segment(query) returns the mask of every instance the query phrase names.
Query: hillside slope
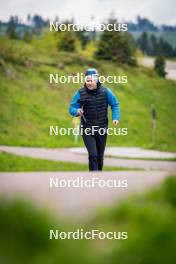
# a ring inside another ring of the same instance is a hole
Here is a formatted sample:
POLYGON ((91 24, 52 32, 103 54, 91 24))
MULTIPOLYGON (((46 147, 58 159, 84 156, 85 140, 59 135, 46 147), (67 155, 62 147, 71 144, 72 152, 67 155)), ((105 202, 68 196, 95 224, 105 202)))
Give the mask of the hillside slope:
MULTIPOLYGON (((0 127, 1 131, 0 140, 0 144, 9 145, 18 145, 52 147, 67 147, 75 145, 73 136, 49 136, 49 125, 56 125, 63 127, 73 127, 72 118, 68 113, 69 103, 73 94, 80 86, 79 84, 49 84, 49 73, 56 73, 63 75, 69 75, 84 72, 87 67, 97 67, 101 75, 128 75, 128 84, 113 84, 109 86, 118 97, 121 109, 121 118, 120 127, 128 127, 128 136, 109 136, 108 140, 108 144, 112 146, 136 146, 151 147, 166 150, 176 150, 174 143, 176 131, 175 117, 176 83, 172 81, 162 79, 150 70, 140 67, 132 68, 116 65, 111 63, 94 61, 75 54, 63 53, 59 53, 52 49, 37 47, 33 44, 24 44, 16 42, 13 46, 9 46, 6 51, 7 55, 1 59, 0 74, 0 127), (151 116, 150 110, 151 104, 155 105, 157 112, 157 139, 155 147, 152 144, 152 139, 151 116)), ((1 57, 2 55, 2 47, 5 49, 1 41, 1 57)), ((81 138, 78 145, 82 145, 81 138)))

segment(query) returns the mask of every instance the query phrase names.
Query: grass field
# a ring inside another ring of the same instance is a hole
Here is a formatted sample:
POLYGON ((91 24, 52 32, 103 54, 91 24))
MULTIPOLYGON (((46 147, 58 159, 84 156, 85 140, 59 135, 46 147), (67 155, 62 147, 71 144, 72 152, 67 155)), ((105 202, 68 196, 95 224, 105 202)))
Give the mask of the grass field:
MULTIPOLYGON (((88 165, 71 162, 67 162, 51 161, 43 159, 35 158, 24 157, 11 154, 4 153, 0 153, 0 172, 13 172, 40 171, 88 171, 88 165)), ((103 170, 106 171, 114 171, 125 170, 129 170, 129 168, 122 167, 104 166, 103 170)), ((135 171, 140 169, 134 168, 135 171)), ((133 169, 130 168, 130 170, 133 170, 133 169)))
MULTIPOLYGON (((92 59, 92 49, 83 52, 71 53, 59 53, 54 46, 55 42, 52 38, 46 35, 45 39, 34 39, 30 45, 19 41, 9 42, 5 39, 1 39, 0 44, 0 54, 2 58, 0 62, 0 128, 1 132, 0 139, 0 144, 8 145, 23 146, 67 147, 74 146, 74 140, 73 136, 49 136, 49 126, 68 127, 73 126, 72 119, 68 112, 69 103, 74 93, 81 86, 78 84, 49 84, 49 73, 56 73, 63 75, 69 75, 84 72, 87 67, 97 67, 101 75, 128 75, 128 84, 116 84, 108 85, 117 96, 120 102, 121 112, 121 116, 120 127, 128 127, 128 136, 108 136, 108 146, 139 146, 164 150, 176 151, 175 138, 176 128, 175 117, 176 107, 175 103, 176 99, 176 82, 163 79, 159 77, 151 70, 140 67, 131 68, 127 66, 118 65, 102 61, 96 61, 92 59), (150 112, 151 104, 155 105, 157 113, 157 125, 156 144, 152 145, 152 135, 151 114, 150 112), (57 67, 58 63, 62 63, 62 67, 57 67), (25 64, 30 60, 30 64, 25 64)), ((80 137, 78 146, 84 145, 80 137)), ((110 120, 111 127, 111 115, 109 112, 110 120)))

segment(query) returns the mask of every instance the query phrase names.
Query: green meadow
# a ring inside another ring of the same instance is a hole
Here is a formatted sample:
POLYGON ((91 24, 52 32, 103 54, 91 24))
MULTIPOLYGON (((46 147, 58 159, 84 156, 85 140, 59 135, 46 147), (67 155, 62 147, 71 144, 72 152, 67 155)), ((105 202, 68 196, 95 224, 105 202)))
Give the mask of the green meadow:
MULTIPOLYGON (((54 161, 36 158, 32 158, 20 156, 15 155, 2 152, 1 154, 0 152, 0 171, 3 172, 19 172, 40 171, 87 171, 89 166, 85 164, 81 164, 73 162, 68 162, 54 161)), ((104 171, 109 171, 130 170, 140 170, 137 168, 128 168, 122 167, 104 166, 104 171)))
MULTIPOLYGON (((176 128, 175 117, 176 107, 175 103, 176 99, 176 82, 164 79, 158 76, 152 70, 141 67, 131 67, 104 61, 96 61, 93 57, 93 53, 95 49, 94 45, 90 43, 85 50, 81 49, 78 42, 76 53, 58 52, 56 48, 56 41, 54 35, 48 33, 41 37, 36 37, 32 39, 31 43, 27 43, 17 40, 9 40, 1 37, 0 44, 0 127, 1 132, 0 139, 0 144, 18 146, 68 147, 75 146, 73 136, 61 136, 49 135, 49 126, 67 127, 73 127, 73 118, 69 115, 68 110, 70 101, 75 91, 80 88, 80 84, 49 84, 49 73, 56 73, 60 76, 65 75, 73 75, 79 72, 84 72, 87 67, 96 67, 101 75, 128 76, 128 84, 105 84, 105 86, 110 87, 117 96, 120 103, 121 113, 120 128, 124 127, 128 129, 128 136, 108 136, 108 146, 138 146, 163 150, 176 151, 175 140, 176 128), (157 119, 156 144, 152 143, 152 131, 151 108, 152 103, 156 107, 157 119)), ((77 146, 83 146, 82 140, 80 137, 77 146)), ((111 114, 109 109, 109 124, 111 127, 111 114)))

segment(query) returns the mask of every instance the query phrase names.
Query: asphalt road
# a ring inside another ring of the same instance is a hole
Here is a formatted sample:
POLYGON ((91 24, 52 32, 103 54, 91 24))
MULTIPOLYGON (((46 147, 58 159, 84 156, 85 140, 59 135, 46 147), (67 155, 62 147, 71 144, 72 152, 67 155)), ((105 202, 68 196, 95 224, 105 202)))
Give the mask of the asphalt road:
POLYGON ((141 193, 162 182, 169 174, 169 172, 155 171, 117 171, 115 172, 97 172, 93 173, 87 172, 35 172, 29 173, 25 172, 11 173, 0 173, 0 195, 13 198, 16 197, 20 197, 23 199, 32 201, 40 207, 49 209, 56 214, 66 219, 79 221, 94 215, 97 209, 100 208, 118 204, 118 202, 132 194, 141 193), (54 187, 50 188, 50 178, 55 181, 63 179, 65 183, 68 180, 74 180, 78 179, 83 181, 95 178, 102 181, 107 182, 108 179, 115 180, 122 186, 122 181, 126 181, 129 187, 102 188, 97 185, 91 188, 86 188, 85 186, 77 188, 72 186, 63 188, 54 187))
MULTIPOLYGON (((166 61, 166 65, 165 70, 167 73, 166 77, 167 79, 176 80, 176 62, 171 61, 167 60, 166 61)), ((148 67, 154 67, 154 58, 153 58, 144 57, 140 59, 140 64, 145 66, 148 67)))
MULTIPOLYGON (((0 151, 5 151, 5 152, 28 157, 34 158, 38 158, 56 161, 74 162, 82 164, 87 164, 88 160, 87 155, 80 154, 70 151, 70 149, 63 148, 57 149, 52 149, 28 147, 16 147, 4 146, 0 146, 0 151)), ((157 170, 172 171, 176 171, 176 162, 171 161, 149 160, 139 160, 125 159, 107 158, 106 156, 105 160, 104 165, 109 166, 114 166, 128 168, 132 168, 130 169, 137 168, 147 170, 157 170)))

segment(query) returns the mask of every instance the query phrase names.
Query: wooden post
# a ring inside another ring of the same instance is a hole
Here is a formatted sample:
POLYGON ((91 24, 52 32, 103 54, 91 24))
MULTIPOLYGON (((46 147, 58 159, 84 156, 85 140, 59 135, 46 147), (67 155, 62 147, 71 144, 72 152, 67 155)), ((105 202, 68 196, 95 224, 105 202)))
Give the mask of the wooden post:
MULTIPOLYGON (((76 127, 79 132, 80 118, 78 117, 74 117, 72 121, 72 122, 74 126, 75 129, 76 127)), ((78 139, 79 135, 77 134, 78 135, 74 135, 74 143, 77 144, 78 143, 78 139)))
POLYGON ((152 142, 154 146, 156 143, 156 110, 153 104, 151 106, 152 122, 152 142))

